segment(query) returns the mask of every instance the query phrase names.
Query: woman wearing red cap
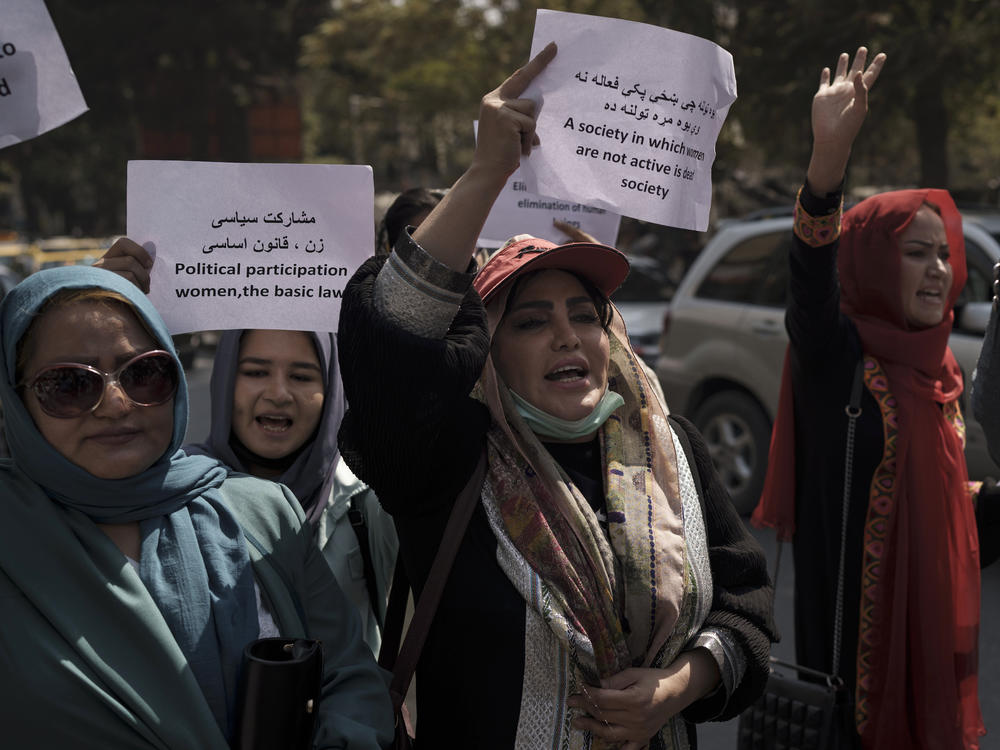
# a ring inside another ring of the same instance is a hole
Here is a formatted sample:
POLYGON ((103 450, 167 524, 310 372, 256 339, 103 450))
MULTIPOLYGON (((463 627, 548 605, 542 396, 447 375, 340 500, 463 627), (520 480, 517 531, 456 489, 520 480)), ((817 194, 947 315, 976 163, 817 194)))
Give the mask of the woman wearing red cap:
POLYGON ((614 248, 580 242, 559 246, 532 238, 516 238, 492 258, 474 279, 469 259, 492 203, 534 139, 534 104, 517 97, 556 53, 552 45, 483 100, 477 149, 472 165, 414 234, 405 233, 388 259, 370 259, 346 289, 339 333, 342 373, 350 408, 340 433, 342 453, 356 473, 373 487, 398 526, 401 557, 419 595, 455 499, 485 450, 489 465, 478 504, 456 557, 417 672, 417 735, 421 745, 491 748, 694 746, 693 722, 733 717, 763 689, 771 637, 770 588, 762 553, 732 509, 701 438, 683 420, 669 421, 628 343, 621 317, 607 298, 629 271, 626 258, 614 248))
MULTIPOLYGON (((799 663, 843 677, 852 694, 854 711, 847 718, 844 746, 871 748, 977 748, 984 730, 977 697, 977 656, 980 586, 976 511, 963 454, 965 430, 959 405, 963 376, 948 346, 953 306, 966 280, 961 216, 945 190, 905 190, 872 196, 841 216, 841 190, 851 147, 866 114, 868 89, 875 83, 886 57, 880 53, 866 69, 867 50, 860 47, 849 70, 849 55, 841 54, 834 76, 825 68, 811 109, 814 144, 806 182, 797 202, 787 325, 790 343, 763 498, 753 520, 776 527, 780 538, 794 538, 797 652, 799 663), (853 478, 845 494, 848 419, 845 410, 855 383, 861 395, 851 456, 853 478), (839 663, 833 665, 838 575, 844 524, 844 568, 839 663)), ((980 511, 991 501, 978 497, 980 511)))

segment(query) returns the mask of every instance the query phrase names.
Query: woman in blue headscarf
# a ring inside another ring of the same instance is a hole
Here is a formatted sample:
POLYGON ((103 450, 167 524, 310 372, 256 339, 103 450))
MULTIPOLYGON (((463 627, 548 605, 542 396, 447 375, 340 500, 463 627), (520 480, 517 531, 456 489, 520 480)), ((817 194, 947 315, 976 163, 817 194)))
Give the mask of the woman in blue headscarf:
POLYGON ((316 542, 346 596, 355 606, 361 617, 365 641, 376 654, 381 644, 381 630, 398 544, 392 518, 382 509, 373 491, 356 477, 338 455, 337 434, 346 406, 338 365, 336 338, 329 332, 249 329, 223 331, 217 345, 211 379, 211 429, 205 443, 184 446, 185 452, 215 457, 234 470, 282 483, 293 492, 316 531, 316 542))
POLYGON ((0 344, 4 360, 0 389, 12 459, 0 461, 0 492, 6 513, 0 529, 0 712, 4 742, 19 747, 132 748, 227 748, 233 736, 242 650, 250 641, 267 636, 313 637, 324 641, 325 666, 314 747, 379 747, 391 737, 392 715, 384 683, 363 641, 359 622, 304 528, 302 511, 292 494, 278 485, 231 474, 219 461, 179 451, 187 421, 187 391, 180 365, 162 320, 137 287, 109 271, 72 266, 37 273, 13 290, 0 306, 0 344))

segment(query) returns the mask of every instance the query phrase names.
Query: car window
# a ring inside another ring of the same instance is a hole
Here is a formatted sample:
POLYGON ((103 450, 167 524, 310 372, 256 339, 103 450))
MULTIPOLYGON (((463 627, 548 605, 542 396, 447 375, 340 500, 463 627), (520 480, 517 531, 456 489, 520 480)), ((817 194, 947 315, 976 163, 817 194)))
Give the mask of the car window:
POLYGON ((674 286, 668 277, 666 268, 658 262, 651 263, 645 262, 640 263, 638 259, 633 259, 628 276, 621 286, 613 293, 612 298, 616 303, 623 302, 638 302, 661 301, 669 300, 672 295, 674 286))
POLYGON ((760 283, 754 303, 761 305, 783 309, 787 306, 789 275, 789 256, 793 243, 793 237, 791 232, 782 232, 771 236, 775 240, 771 255, 770 263, 765 276, 760 283))
POLYGON ((751 237, 736 245, 712 268, 695 293, 696 297, 723 301, 784 307, 787 293, 787 255, 791 237, 790 231, 781 231, 751 237))
POLYGON ((965 241, 966 261, 968 276, 965 287, 956 304, 960 305, 966 302, 987 302, 993 300, 992 285, 993 273, 992 268, 993 264, 985 250, 976 242, 966 236, 965 241))

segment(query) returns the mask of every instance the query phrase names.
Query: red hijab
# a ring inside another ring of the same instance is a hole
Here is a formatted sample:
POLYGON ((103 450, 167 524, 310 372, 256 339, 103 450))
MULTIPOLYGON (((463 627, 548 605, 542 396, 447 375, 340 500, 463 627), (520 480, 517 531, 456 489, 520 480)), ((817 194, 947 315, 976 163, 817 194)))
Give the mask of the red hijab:
MULTIPOLYGON (((874 608, 873 629, 861 635, 871 644, 870 680, 859 680, 858 698, 871 707, 866 716, 857 715, 864 747, 978 748, 978 736, 984 733, 977 695, 977 649, 980 603, 978 541, 961 438, 945 416, 942 406, 959 398, 963 387, 960 369, 947 344, 952 324, 952 307, 967 278, 961 218, 948 192, 930 189, 891 192, 871 197, 844 214, 838 256, 842 311, 854 322, 865 354, 876 358, 887 375, 889 389, 895 398, 898 427, 893 508, 875 587, 862 594, 874 608), (902 306, 900 236, 925 202, 939 210, 948 239, 953 278, 942 322, 919 330, 907 324, 902 306)), ((778 413, 772 437, 768 473, 761 501, 752 518, 755 524, 775 527, 781 539, 794 534, 795 497, 794 409, 787 356, 778 413)))

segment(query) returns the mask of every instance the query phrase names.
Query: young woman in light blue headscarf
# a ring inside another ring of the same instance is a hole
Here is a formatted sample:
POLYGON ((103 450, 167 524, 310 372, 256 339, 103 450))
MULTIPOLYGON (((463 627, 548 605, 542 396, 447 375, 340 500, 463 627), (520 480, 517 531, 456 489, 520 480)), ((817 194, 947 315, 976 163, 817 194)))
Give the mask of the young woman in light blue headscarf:
POLYGON ((216 348, 211 379, 211 427, 205 443, 185 446, 186 453, 213 456, 234 470, 282 483, 294 493, 316 533, 316 542, 345 594, 361 614, 364 639, 375 654, 379 649, 388 593, 395 563, 398 544, 393 520, 382 509, 373 491, 353 474, 339 456, 337 434, 346 407, 337 356, 336 337, 327 332, 248 329, 223 331, 216 348))
POLYGON ((233 474, 213 458, 188 456, 179 450, 187 422, 187 389, 177 357, 160 316, 133 283, 105 270, 71 267, 39 272, 14 289, 0 306, 0 341, 3 357, 0 390, 12 459, 0 461, 0 494, 5 512, 0 534, 0 723, 10 746, 96 748, 228 748, 233 733, 242 650, 252 640, 269 635, 316 637, 324 642, 325 666, 314 747, 379 747, 391 737, 392 715, 384 683, 363 642, 359 622, 303 527, 303 514, 291 493, 275 484, 233 474))

